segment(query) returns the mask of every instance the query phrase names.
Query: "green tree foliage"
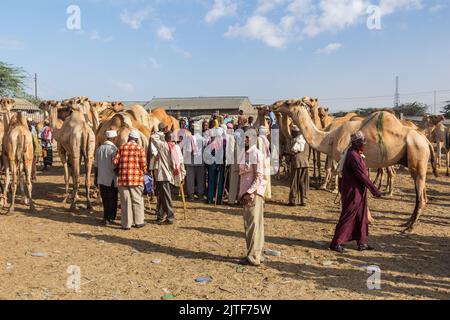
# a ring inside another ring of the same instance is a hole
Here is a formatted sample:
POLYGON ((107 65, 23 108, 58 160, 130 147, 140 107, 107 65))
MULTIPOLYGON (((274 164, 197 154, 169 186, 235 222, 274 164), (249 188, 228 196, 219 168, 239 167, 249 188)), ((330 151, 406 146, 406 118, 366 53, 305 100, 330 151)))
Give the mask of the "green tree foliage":
POLYGON ((26 87, 25 82, 27 76, 25 72, 22 68, 15 67, 9 64, 0 61, 0 96, 4 97, 6 96, 17 97, 23 95, 26 87))
POLYGON ((450 101, 445 101, 446 105, 443 107, 442 111, 444 115, 447 119, 450 119, 450 101))
POLYGON ((393 109, 394 112, 399 115, 403 113, 404 116, 424 116, 427 112, 429 110, 429 106, 423 103, 417 102, 412 102, 414 103, 409 103, 403 104, 393 109))

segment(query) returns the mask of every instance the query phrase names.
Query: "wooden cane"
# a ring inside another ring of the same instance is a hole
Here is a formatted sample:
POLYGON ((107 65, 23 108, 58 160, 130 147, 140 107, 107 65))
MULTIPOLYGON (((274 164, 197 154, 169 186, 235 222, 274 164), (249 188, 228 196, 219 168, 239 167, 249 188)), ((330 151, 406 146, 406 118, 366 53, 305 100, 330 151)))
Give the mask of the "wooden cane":
POLYGON ((184 180, 181 184, 181 192, 183 204, 184 214, 184 220, 187 220, 187 208, 185 196, 184 187, 184 180))

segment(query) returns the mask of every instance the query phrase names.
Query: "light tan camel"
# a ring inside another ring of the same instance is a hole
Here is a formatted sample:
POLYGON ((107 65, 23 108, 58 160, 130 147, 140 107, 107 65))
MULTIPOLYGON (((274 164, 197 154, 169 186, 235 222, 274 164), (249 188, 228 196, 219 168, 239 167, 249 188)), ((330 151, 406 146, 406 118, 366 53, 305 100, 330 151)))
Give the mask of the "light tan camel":
POLYGON ((377 169, 400 164, 409 168, 415 184, 416 194, 416 205, 413 213, 407 224, 405 232, 412 232, 419 219, 421 214, 427 203, 426 190, 426 178, 428 163, 431 157, 433 172, 437 177, 436 161, 434 151, 432 146, 425 136, 416 130, 404 126, 393 114, 386 112, 376 112, 362 122, 349 122, 330 132, 321 131, 315 126, 302 100, 294 99, 275 103, 272 107, 274 111, 287 113, 302 131, 308 144, 320 152, 332 156, 334 160, 339 161, 342 153, 349 147, 351 134, 360 130, 364 133, 367 143, 365 151, 367 167, 377 169))
POLYGON ((117 130, 119 137, 116 144, 119 147, 127 142, 129 133, 136 128, 141 134, 141 138, 138 140, 140 145, 147 149, 152 130, 155 128, 155 118, 145 110, 142 106, 136 105, 128 110, 116 113, 109 119, 103 122, 96 134, 96 143, 97 147, 104 143, 106 140, 106 132, 110 130, 117 130))
MULTIPOLYGON (((318 98, 312 98, 307 96, 302 99, 302 101, 308 108, 313 122, 318 129, 323 130, 322 125, 319 113, 319 103, 318 98)), ((320 184, 322 179, 321 168, 321 153, 317 150, 311 147, 310 152, 312 152, 313 158, 313 179, 318 179, 320 184), (317 169, 318 175, 316 172, 317 169)))
POLYGON ((25 175, 26 193, 24 196, 25 203, 29 204, 31 213, 35 213, 35 206, 32 197, 32 183, 31 178, 32 166, 34 155, 32 136, 28 126, 26 113, 19 113, 13 120, 6 125, 6 130, 3 141, 3 154, 5 173, 5 183, 3 195, 3 199, 5 206, 7 203, 7 195, 12 182, 12 186, 11 205, 8 211, 8 215, 14 213, 15 209, 15 204, 17 185, 22 176, 23 171, 25 175))
MULTIPOLYGON (((85 110, 86 105, 82 98, 69 101, 69 106, 72 110, 72 114, 64 121, 59 134, 58 149, 64 169, 65 189, 65 197, 64 202, 67 202, 69 198, 69 165, 71 168, 73 187, 71 210, 75 210, 78 196, 80 169, 82 160, 84 160, 86 175, 85 183, 86 185, 87 209, 92 209, 90 196, 91 174, 94 159, 95 147, 95 135, 92 129, 87 122, 85 110)), ((55 115, 54 111, 51 119, 55 120, 55 115)))
POLYGON ((449 173, 448 169, 449 165, 449 150, 447 149, 448 141, 447 143, 448 129, 444 124, 445 118, 444 116, 434 116, 430 119, 433 126, 430 136, 430 141, 436 145, 437 154, 438 162, 438 168, 442 168, 442 154, 443 150, 446 157, 447 176, 449 173))

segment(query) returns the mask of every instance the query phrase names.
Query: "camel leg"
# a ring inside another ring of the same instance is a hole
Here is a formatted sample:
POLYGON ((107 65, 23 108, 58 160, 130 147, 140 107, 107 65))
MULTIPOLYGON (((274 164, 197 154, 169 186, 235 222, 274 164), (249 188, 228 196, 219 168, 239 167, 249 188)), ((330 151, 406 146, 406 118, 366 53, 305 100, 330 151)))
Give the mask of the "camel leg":
POLYGON ((323 183, 320 188, 320 190, 327 190, 328 185, 331 180, 332 172, 332 166, 331 161, 332 163, 331 157, 327 156, 326 160, 325 169, 325 178, 323 183))
POLYGON ((313 160, 313 179, 315 180, 317 179, 316 168, 316 154, 314 150, 309 151, 312 152, 313 160))
POLYGON ((73 158, 72 176, 73 188, 73 198, 71 206, 71 210, 76 210, 76 203, 78 199, 79 178, 80 167, 79 164, 79 159, 77 158, 73 158))
POLYGON ((426 189, 425 191, 426 183, 426 177, 427 163, 419 168, 419 172, 415 175, 416 202, 416 204, 414 212, 406 226, 405 232, 413 232, 415 227, 416 226, 423 211, 426 206, 426 189))
POLYGON ((86 167, 86 177, 85 182, 86 190, 87 204, 87 208, 88 210, 92 210, 92 208, 90 196, 91 175, 92 167, 92 159, 88 158, 90 157, 88 155, 85 159, 86 167))
POLYGON ((11 178, 10 167, 6 160, 5 171, 5 184, 3 194, 3 202, 4 200, 3 206, 7 206, 8 204, 8 193, 11 182, 11 178))
POLYGON ((318 173, 319 183, 320 183, 322 179, 321 170, 321 153, 319 152, 317 152, 317 165, 318 173))
POLYGON ((450 150, 445 150, 447 151, 446 154, 446 176, 449 177, 450 175, 450 150))
POLYGON ((375 223, 375 219, 373 217, 371 213, 370 208, 368 208, 368 221, 370 225, 371 225, 375 223))
POLYGON ((33 189, 31 173, 32 171, 32 163, 27 163, 29 164, 26 164, 24 169, 25 173, 26 184, 27 188, 27 196, 29 200, 30 212, 34 214, 35 212, 36 214, 36 210, 32 196, 32 189, 33 189))
POLYGON ((334 175, 335 185, 334 190, 331 192, 334 194, 338 194, 339 192, 339 175, 337 171, 338 169, 338 163, 336 161, 332 161, 333 172, 332 174, 334 175))
POLYGON ((69 182, 70 184, 69 177, 69 172, 68 165, 67 156, 66 152, 61 150, 60 153, 61 163, 62 161, 64 172, 65 190, 65 194, 64 198, 63 203, 67 203, 69 198, 69 182))
POLYGON ((395 174, 395 170, 393 167, 389 167, 388 170, 388 187, 387 185, 388 192, 388 196, 392 197, 394 192, 394 188, 395 174))
POLYGON ((377 170, 377 175, 373 183, 376 185, 377 185, 378 189, 382 188, 381 187, 383 176, 383 168, 381 168, 377 170))
POLYGON ((17 178, 18 180, 16 164, 14 160, 10 160, 10 164, 12 176, 12 194, 11 203, 10 207, 8 211, 8 214, 13 214, 15 210, 15 200, 17 188, 17 182, 18 184, 17 178))
POLYGON ((437 164, 439 170, 442 166, 442 142, 438 142, 437 145, 437 160, 438 158, 437 164))

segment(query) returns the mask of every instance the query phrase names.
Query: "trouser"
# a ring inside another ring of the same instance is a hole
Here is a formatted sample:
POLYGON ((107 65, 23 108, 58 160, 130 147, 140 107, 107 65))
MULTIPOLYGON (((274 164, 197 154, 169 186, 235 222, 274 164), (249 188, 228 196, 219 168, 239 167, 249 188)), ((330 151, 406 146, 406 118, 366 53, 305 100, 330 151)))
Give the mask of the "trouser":
POLYGON ((156 187, 158 204, 157 209, 157 219, 160 221, 164 221, 166 220, 173 221, 175 218, 174 212, 172 204, 172 200, 170 184, 169 182, 156 182, 156 187))
POLYGON ((201 166, 186 166, 187 173, 186 180, 186 185, 187 197, 192 198, 196 193, 201 199, 205 194, 205 168, 202 164, 201 166))
POLYGON ((52 166, 53 162, 53 151, 52 147, 43 147, 43 161, 45 166, 52 166))
POLYGON ((244 206, 244 222, 246 239, 247 249, 248 251, 247 258, 249 262, 255 265, 260 265, 263 258, 262 258, 264 246, 264 198, 260 196, 256 196, 255 201, 251 204, 244 206))
POLYGON ((230 168, 230 172, 229 191, 229 204, 232 205, 237 204, 235 203, 239 200, 238 198, 240 183, 239 169, 239 165, 235 164, 232 164, 230 168))
POLYGON ((112 221, 116 220, 117 215, 118 203, 118 188, 114 187, 113 185, 109 187, 107 186, 101 185, 99 186, 100 190, 100 193, 102 200, 104 212, 104 220, 112 221))
POLYGON ((119 187, 121 205, 122 217, 122 228, 130 228, 134 225, 141 225, 145 223, 145 210, 143 194, 144 188, 143 186, 131 186, 127 187, 119 187))
POLYGON ((208 202, 211 204, 215 203, 214 201, 216 197, 216 191, 217 193, 217 204, 220 205, 222 204, 223 193, 224 189, 224 179, 225 167, 226 166, 222 165, 213 164, 208 166, 208 202))
POLYGON ((291 171, 292 177, 290 189, 289 203, 297 205, 300 204, 305 204, 305 200, 307 195, 309 179, 308 180, 309 172, 309 168, 293 168, 292 173, 291 171))

